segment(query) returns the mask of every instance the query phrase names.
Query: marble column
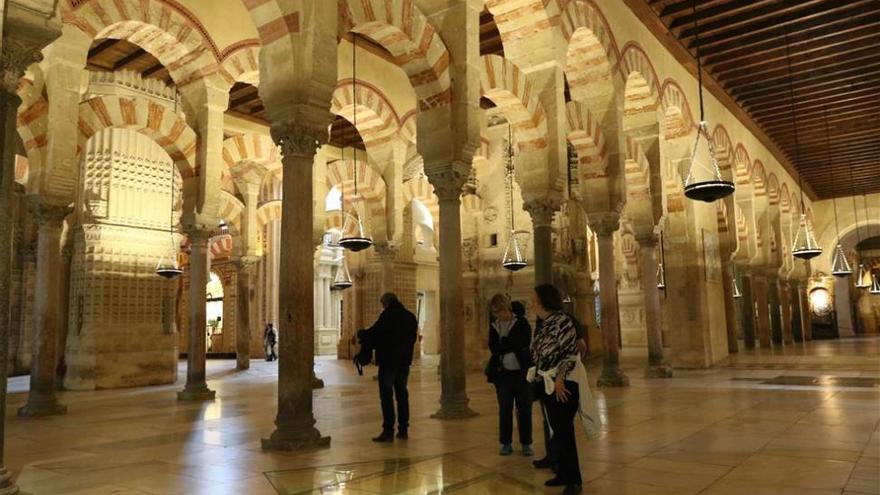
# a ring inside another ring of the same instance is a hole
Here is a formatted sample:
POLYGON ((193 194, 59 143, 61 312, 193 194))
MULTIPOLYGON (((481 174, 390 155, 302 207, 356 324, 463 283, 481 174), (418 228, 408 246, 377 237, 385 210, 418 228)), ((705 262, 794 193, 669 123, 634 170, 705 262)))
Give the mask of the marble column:
POLYGON ((665 361, 663 354, 662 327, 661 313, 660 291, 657 287, 658 282, 657 278, 658 262, 656 250, 659 238, 651 232, 636 236, 640 247, 641 276, 643 285, 648 352, 648 366, 645 371, 645 378, 672 378, 672 369, 665 361))
POLYGON ((792 311, 789 284, 785 281, 780 280, 779 292, 782 340, 785 345, 791 345, 794 343, 794 339, 792 329, 792 311))
POLYGON ((854 324, 853 305, 851 295, 851 283, 849 277, 834 277, 833 288, 838 332, 838 337, 855 337, 854 324))
POLYGON ((251 357, 250 346, 251 337, 254 330, 252 327, 253 323, 252 311, 256 309, 254 302, 254 292, 256 277, 254 271, 255 265, 259 258, 247 256, 239 258, 235 262, 237 270, 236 313, 236 362, 238 370, 249 370, 251 357))
POLYGON ((798 284, 798 280, 791 280, 789 283, 789 297, 791 309, 791 330, 794 342, 800 343, 804 341, 803 337, 802 320, 798 284))
POLYGON ((770 321, 771 339, 774 346, 781 346, 783 342, 782 333, 781 304, 779 281, 778 275, 772 274, 767 277, 768 285, 768 300, 770 321))
POLYGON ((801 320, 803 340, 806 342, 812 341, 812 314, 809 303, 809 296, 807 290, 807 281, 800 281, 798 287, 798 296, 801 314, 801 320))
POLYGON ((30 391, 27 404, 18 410, 18 416, 43 416, 67 413, 67 408, 58 402, 56 391, 56 373, 58 333, 67 330, 60 327, 64 319, 61 313, 62 261, 61 240, 64 218, 70 211, 69 207, 47 203, 38 198, 33 198, 33 209, 38 226, 37 255, 34 310, 35 330, 31 371, 30 391))
POLYGON ((185 401, 214 400, 215 391, 209 389, 206 382, 206 328, 207 322, 206 309, 207 295, 209 243, 211 238, 211 232, 206 229, 197 229, 193 228, 186 231, 189 238, 191 248, 189 258, 190 281, 189 296, 189 329, 187 355, 187 376, 184 390, 180 391, 177 396, 178 400, 185 401))
MULTIPOLYGON (((6 470, 4 453, 5 441, 5 429, 8 359, 7 360, 11 327, 10 312, 10 294, 11 288, 13 220, 9 214, 0 215, 0 385, 0 458, 0 495, 13 495, 19 492, 17 485, 13 482, 11 473, 6 470)), ((0 161, 0 210, 11 213, 14 199, 13 191, 15 171, 15 143, 18 139, 16 125, 16 111, 20 103, 19 98, 10 91, 0 91, 0 115, 3 119, 3 131, 0 135, 0 161)))
POLYGON ((768 296, 768 283, 766 277, 762 275, 753 275, 753 284, 754 298, 756 306, 757 333, 759 344, 761 348, 771 348, 771 339, 770 316, 768 296))
POLYGON ((756 320, 755 309, 755 297, 753 289, 753 277, 745 273, 741 278, 741 287, 742 297, 740 300, 740 321, 743 329, 744 345, 746 349, 754 349, 756 345, 756 331, 755 324, 756 320))
POLYGON ((737 328, 737 301, 733 298, 734 274, 733 263, 728 261, 723 263, 722 270, 722 279, 724 294, 724 300, 726 320, 727 340, 728 353, 733 354, 738 352, 737 328))
POLYGON ((467 174, 460 174, 450 169, 429 174, 429 179, 434 188, 439 201, 439 265, 441 358, 440 363, 441 388, 440 409, 431 416, 438 419, 459 419, 471 417, 477 414, 468 407, 469 400, 466 390, 466 371, 465 352, 462 251, 460 208, 462 188, 467 178, 467 174))
POLYGON ((600 295, 601 305, 601 328, 603 336, 603 368, 602 373, 597 382, 599 387, 624 387, 629 385, 629 379, 619 368, 619 351, 620 329, 619 313, 615 267, 613 234, 620 226, 618 213, 589 214, 590 228, 596 233, 598 241, 600 295))
POLYGON ((278 286, 279 309, 278 335, 278 410, 275 421, 276 428, 270 437, 262 440, 262 450, 292 451, 329 446, 330 437, 322 435, 316 427, 313 406, 315 324, 314 315, 314 289, 313 174, 314 156, 319 143, 326 141, 326 124, 322 130, 319 125, 308 125, 293 121, 272 126, 272 137, 282 148, 283 179, 281 241, 284 251, 280 259, 280 273, 284 274, 278 286))
POLYGON ((533 226, 534 266, 535 285, 553 283, 553 267, 552 224, 555 213, 561 208, 560 202, 550 198, 544 198, 527 201, 522 207, 530 214, 533 226))

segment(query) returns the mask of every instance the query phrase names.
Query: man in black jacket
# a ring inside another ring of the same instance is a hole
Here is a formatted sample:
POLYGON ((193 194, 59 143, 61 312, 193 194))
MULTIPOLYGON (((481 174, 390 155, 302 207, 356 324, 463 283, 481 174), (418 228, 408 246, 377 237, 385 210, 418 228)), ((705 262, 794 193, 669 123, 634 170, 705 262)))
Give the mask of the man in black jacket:
POLYGON ((379 392, 383 417, 383 432, 372 440, 378 442, 393 442, 395 419, 398 423, 398 439, 408 439, 409 408, 407 382, 418 331, 418 323, 416 317, 402 305, 394 293, 384 293, 380 299, 383 310, 375 324, 370 328, 357 333, 362 346, 367 346, 375 350, 376 361, 379 368, 378 373, 379 392), (397 417, 395 418, 394 397, 397 401, 397 417))

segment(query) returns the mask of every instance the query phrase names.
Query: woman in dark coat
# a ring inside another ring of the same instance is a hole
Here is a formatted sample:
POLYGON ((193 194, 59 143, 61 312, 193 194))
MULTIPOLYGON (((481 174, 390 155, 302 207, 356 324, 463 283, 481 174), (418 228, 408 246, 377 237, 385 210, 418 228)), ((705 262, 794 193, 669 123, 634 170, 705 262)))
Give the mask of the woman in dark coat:
POLYGON ((532 406, 531 387, 526 378, 526 373, 531 364, 530 352, 531 328, 525 317, 515 315, 512 311, 510 299, 504 295, 498 294, 491 299, 490 306, 494 319, 489 328, 489 347, 492 354, 487 372, 495 386, 499 408, 499 440, 501 444, 500 455, 512 455, 513 409, 516 405, 519 436, 523 454, 529 456, 533 455, 532 442, 532 406))

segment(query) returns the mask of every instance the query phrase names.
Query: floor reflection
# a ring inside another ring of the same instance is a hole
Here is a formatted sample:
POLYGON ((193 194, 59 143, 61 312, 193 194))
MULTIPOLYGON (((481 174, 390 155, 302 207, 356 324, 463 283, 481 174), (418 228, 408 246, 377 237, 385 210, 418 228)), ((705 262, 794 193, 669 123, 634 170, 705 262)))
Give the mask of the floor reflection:
POLYGON ((388 494, 427 495, 445 493, 472 494, 489 494, 502 493, 506 495, 533 494, 537 488, 508 477, 482 466, 471 463, 453 454, 415 458, 389 459, 382 461, 324 466, 310 468, 268 472, 266 476, 279 495, 299 495, 388 494))

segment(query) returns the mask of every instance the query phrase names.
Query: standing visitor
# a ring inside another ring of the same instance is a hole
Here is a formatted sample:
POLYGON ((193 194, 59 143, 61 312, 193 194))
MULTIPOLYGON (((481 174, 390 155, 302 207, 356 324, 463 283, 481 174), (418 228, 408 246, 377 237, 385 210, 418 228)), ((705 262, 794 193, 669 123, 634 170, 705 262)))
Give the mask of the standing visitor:
POLYGON ((264 331, 264 345, 266 349, 266 361, 272 361, 277 360, 276 350, 277 338, 277 333, 270 321, 264 331))

